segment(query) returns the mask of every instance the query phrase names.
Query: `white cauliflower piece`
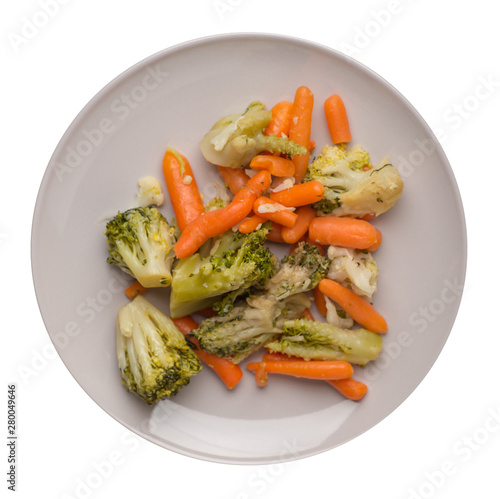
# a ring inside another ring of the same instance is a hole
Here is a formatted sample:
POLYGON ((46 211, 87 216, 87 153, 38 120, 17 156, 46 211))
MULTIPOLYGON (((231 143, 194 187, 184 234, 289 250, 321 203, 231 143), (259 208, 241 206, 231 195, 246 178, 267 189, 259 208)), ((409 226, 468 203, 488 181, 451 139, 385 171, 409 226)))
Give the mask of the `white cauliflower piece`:
POLYGON ((162 206, 164 202, 164 196, 161 184, 158 179, 150 176, 143 177, 138 180, 138 186, 139 186, 135 207, 146 207, 151 205, 162 206))
POLYGON ((378 267, 371 253, 365 250, 360 250, 333 246, 328 247, 328 257, 331 261, 330 267, 327 277, 347 287, 359 295, 371 301, 373 293, 377 290, 378 271, 378 267))

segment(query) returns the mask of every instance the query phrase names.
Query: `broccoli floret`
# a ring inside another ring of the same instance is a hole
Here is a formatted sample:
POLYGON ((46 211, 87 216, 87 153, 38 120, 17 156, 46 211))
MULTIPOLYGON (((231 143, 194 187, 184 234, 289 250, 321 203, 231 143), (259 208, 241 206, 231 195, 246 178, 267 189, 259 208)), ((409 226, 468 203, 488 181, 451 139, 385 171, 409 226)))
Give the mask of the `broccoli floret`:
POLYGON ((224 300, 218 305, 219 314, 229 311, 237 297, 244 293, 250 286, 263 286, 278 268, 278 259, 263 245, 271 225, 265 224, 261 229, 245 234, 230 230, 211 241, 210 253, 206 256, 198 252, 187 258, 176 261, 173 270, 172 286, 170 298, 170 311, 172 318, 180 317, 214 305, 217 301, 224 300))
POLYGON ((205 319, 193 333, 204 350, 216 355, 229 358, 235 362, 239 362, 268 342, 273 340, 281 333, 283 321, 299 317, 310 304, 310 300, 304 293, 314 288, 320 280, 326 276, 330 262, 327 258, 320 255, 316 246, 301 241, 291 254, 282 259, 280 268, 276 274, 269 279, 261 291, 256 292, 245 300, 239 300, 232 310, 224 316, 205 319))
POLYGON ((325 278, 328 272, 331 263, 329 259, 319 254, 318 247, 301 241, 296 246, 291 254, 284 257, 281 262, 281 269, 270 279, 266 285, 267 292, 273 295, 279 300, 296 293, 304 292, 315 288, 321 279, 325 278))
POLYGON ((377 282, 379 273, 377 264, 370 251, 353 249, 334 246, 330 246, 327 253, 331 263, 327 277, 332 280, 336 281, 352 290, 357 294, 371 301, 373 294, 377 288, 377 282))
POLYGON ((202 367, 196 355, 190 348, 184 336, 170 319, 143 297, 139 295, 131 302, 120 309, 117 316, 116 333, 116 343, 118 363, 121 373, 122 381, 126 388, 140 397, 151 405, 163 399, 177 394, 181 388, 189 383, 191 377, 199 372, 202 367))
POLYGON ((267 136, 263 134, 272 117, 271 111, 266 111, 263 103, 256 101, 251 103, 243 113, 229 115, 219 120, 204 137, 199 145, 202 153, 207 161, 216 165, 235 168, 247 166, 253 157, 265 150, 274 153, 281 153, 290 156, 306 154, 308 149, 285 137, 267 136))
POLYGON ((341 329, 325 322, 303 319, 284 321, 283 332, 278 339, 267 344, 266 348, 272 352, 278 352, 293 356, 297 356, 309 360, 343 360, 355 364, 364 365, 377 358, 382 349, 382 336, 365 329, 341 329))
POLYGON ((128 274, 134 277, 145 287, 165 287, 170 285, 172 279, 171 270, 174 258, 173 248, 176 241, 175 234, 175 228, 170 226, 164 217, 155 206, 133 208, 118 214, 107 223, 105 233, 108 245, 109 255, 106 262, 116 265, 128 274))
POLYGON ((325 146, 319 156, 309 164, 305 180, 315 180, 321 182, 325 188, 324 198, 313 206, 321 215, 350 216, 359 217, 369 214, 377 216, 383 213, 392 207, 402 193, 403 185, 402 179, 395 167, 385 158, 375 166, 371 167, 369 154, 358 145, 349 150, 343 144, 336 146, 325 146))
POLYGON ((198 328, 192 332, 203 350, 218 356, 231 359, 233 363, 238 363, 281 334, 284 320, 298 318, 311 303, 310 299, 302 293, 287 297, 283 300, 276 300, 272 295, 262 294, 253 295, 245 300, 239 300, 235 305, 226 315, 208 318, 201 322, 198 328))

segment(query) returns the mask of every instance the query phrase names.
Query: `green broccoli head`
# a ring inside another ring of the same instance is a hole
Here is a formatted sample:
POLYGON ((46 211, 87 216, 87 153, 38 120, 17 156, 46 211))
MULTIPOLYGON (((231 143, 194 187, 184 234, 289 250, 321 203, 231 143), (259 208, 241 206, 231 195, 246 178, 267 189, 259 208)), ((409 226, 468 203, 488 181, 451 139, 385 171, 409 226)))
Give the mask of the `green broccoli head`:
POLYGON ((281 262, 280 270, 270 279, 266 285, 267 292, 273 295, 279 300, 283 299, 294 294, 308 291, 316 287, 320 280, 324 278, 327 274, 331 263, 327 257, 320 255, 319 251, 317 246, 301 241, 295 247, 291 254, 284 257, 281 262))
POLYGON ((218 356, 231 359, 234 363, 238 363, 269 342, 275 339, 281 334, 284 320, 298 318, 311 303, 310 299, 302 293, 291 296, 280 301, 276 300, 274 296, 261 293, 252 296, 244 300, 240 299, 226 315, 208 318, 201 322, 198 328, 192 332, 203 350, 218 356))
POLYGON ((319 156, 309 164, 305 180, 315 180, 321 182, 325 188, 324 198, 312 206, 322 215, 349 216, 360 217, 368 214, 379 215, 391 208, 400 196, 403 188, 403 182, 396 168, 385 158, 374 167, 371 167, 370 158, 368 152, 358 145, 348 150, 344 144, 333 146, 325 146, 319 156))
POLYGON ((247 234, 229 230, 219 237, 212 239, 211 248, 208 255, 204 256, 199 252, 185 259, 178 260, 174 266, 170 302, 170 312, 173 317, 180 317, 214 305, 218 301, 216 307, 220 314, 226 313, 231 309, 236 298, 247 292, 250 287, 262 287, 275 272, 278 266, 277 258, 263 245, 270 228, 270 224, 264 224, 260 229, 247 234))
POLYGON ((283 325, 283 332, 276 340, 268 343, 265 347, 272 352, 278 352, 293 356, 297 356, 309 360, 343 360, 355 364, 364 365, 377 358, 382 349, 382 336, 365 329, 343 329, 323 322, 303 318, 285 321, 283 325))
POLYGON ((116 331, 116 343, 118 363, 121 373, 122 381, 126 388, 143 399, 150 405, 163 399, 177 394, 181 388, 189 383, 191 377, 199 372, 202 367, 196 355, 190 348, 184 336, 170 319, 143 297, 139 295, 127 305, 120 308, 117 316, 116 331))
POLYGON ((256 101, 251 103, 243 113, 229 115, 219 120, 204 137, 200 143, 200 149, 206 160, 216 165, 235 168, 247 166, 253 157, 265 150, 274 153, 282 153, 290 156, 306 154, 308 150, 285 137, 265 136, 263 132, 273 117, 271 111, 266 111, 263 103, 256 101))
POLYGON ((169 286, 172 280, 171 271, 174 258, 173 248, 176 241, 174 228, 169 226, 165 218, 155 206, 133 208, 118 214, 107 223, 105 233, 108 245, 109 256, 107 259, 108 263, 116 265, 128 274, 134 277, 145 287, 162 287, 169 286))

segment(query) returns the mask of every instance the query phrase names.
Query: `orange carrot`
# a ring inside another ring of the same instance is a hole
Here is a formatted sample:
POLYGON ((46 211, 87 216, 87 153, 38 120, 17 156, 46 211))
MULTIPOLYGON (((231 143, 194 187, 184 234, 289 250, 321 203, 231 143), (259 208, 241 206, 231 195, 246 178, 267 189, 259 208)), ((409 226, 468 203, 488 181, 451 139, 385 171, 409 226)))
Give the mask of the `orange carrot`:
MULTIPOLYGON (((296 91, 293 103, 289 133, 289 138, 295 142, 307 148, 310 148, 311 125, 314 97, 310 89, 305 86, 301 86, 296 91)), ((308 151, 305 155, 294 156, 292 160, 295 165, 295 174, 296 184, 301 183, 307 170, 310 154, 308 151)))
POLYGON ((374 251, 379 248, 382 242, 382 232, 381 234, 380 230, 376 229, 377 237, 377 241, 371 246, 366 249, 369 251, 374 251))
POLYGON ((324 294, 320 291, 318 286, 316 286, 313 291, 314 300, 319 313, 324 317, 326 317, 327 313, 327 307, 325 298, 324 294))
POLYGON ((377 235, 375 227, 366 221, 352 218, 344 217, 326 216, 324 217, 318 217, 312 220, 309 226, 309 236, 313 242, 328 245, 333 245, 352 248, 362 249, 366 249, 377 242, 377 235))
POLYGON ((309 151, 310 153, 314 150, 316 146, 316 142, 313 140, 310 141, 309 151))
POLYGON ((266 385, 268 381, 268 378, 267 373, 265 369, 265 362, 261 362, 257 364, 259 365, 255 371, 255 379, 257 386, 258 386, 262 387, 266 385))
POLYGON ((276 222, 286 227, 293 227, 298 217, 294 212, 280 204, 273 201, 269 198, 264 196, 260 196, 255 201, 253 207, 254 212, 263 218, 276 222))
POLYGON ((203 214, 191 222, 184 230, 174 246, 174 251, 178 259, 187 258, 193 254, 207 241, 211 238, 221 234, 237 225, 251 212, 254 201, 268 189, 271 183, 271 175, 266 171, 261 171, 251 178, 245 186, 235 195, 233 199, 226 207, 203 214))
POLYGON ((246 185, 250 177, 248 176, 243 168, 236 168, 217 166, 218 170, 232 194, 236 195, 242 187, 246 185))
POLYGON ((311 309, 305 309, 302 314, 301 317, 307 318, 307 319, 311 320, 315 320, 314 316, 313 315, 310 310, 311 309))
POLYGON ((280 177, 290 177, 294 175, 295 171, 295 165, 291 160, 283 157, 266 154, 259 154, 252 159, 249 165, 251 169, 259 171, 262 170, 268 170, 273 176, 280 177))
POLYGON ((297 215, 297 219, 293 227, 289 228, 288 227, 284 227, 281 232, 281 236, 286 243, 290 244, 294 244, 298 242, 307 232, 309 227, 310 222, 316 217, 316 211, 310 206, 302 206, 295 212, 297 215))
POLYGON ((310 379, 324 380, 343 379, 352 376, 353 372, 353 368, 351 364, 345 361, 328 361, 285 360, 281 361, 254 362, 247 364, 246 368, 253 372, 263 368, 260 364, 264 364, 266 373, 275 373, 310 379))
MULTIPOLYGON (((350 377, 339 380, 325 380, 327 382, 339 391, 339 393, 352 400, 360 400, 367 393, 367 385, 350 377)), ((304 360, 299 357, 293 356, 289 356, 285 354, 277 352, 268 352, 263 355, 262 362, 263 363, 271 361, 285 361, 304 360)))
POLYGON ((292 207, 304 206, 307 205, 312 204, 323 199, 324 193, 324 187, 319 181, 311 181, 299 184, 298 184, 286 189, 276 192, 272 192, 270 195, 270 199, 285 206, 292 207))
POLYGON ((254 215, 245 219, 239 224, 238 228, 239 232, 244 233, 242 234, 247 234, 256 230, 259 226, 268 220, 257 215, 254 215))
POLYGON ((327 123, 331 139, 334 144, 350 142, 352 139, 345 106, 339 95, 333 94, 326 99, 324 105, 324 110, 327 123))
POLYGON ((137 281, 134 281, 130 286, 125 289, 125 293, 128 298, 132 299, 141 294, 145 291, 147 290, 147 288, 137 281))
MULTIPOLYGON (((189 337, 189 340, 194 347, 194 353, 218 375, 225 384, 227 388, 232 389, 240 382, 243 374, 241 367, 227 359, 219 357, 202 350, 196 339, 193 337, 189 337)), ((190 317, 186 316, 186 317, 177 318, 172 320, 178 329, 186 336, 194 329, 198 328, 198 323, 190 317)))
POLYGON ((274 106, 271 111, 272 113, 272 117, 270 122, 264 131, 264 135, 275 135, 281 138, 283 135, 288 136, 290 125, 291 116, 293 103, 292 102, 286 101, 281 101, 274 106))
POLYGON ((280 243, 284 243, 285 242, 282 237, 281 234, 284 227, 276 222, 272 222, 272 227, 266 238, 268 240, 272 242, 280 243))
POLYGON ((217 311, 216 313, 212 308, 206 308, 196 311, 196 313, 202 315, 206 317, 213 317, 217 315, 217 311))
POLYGON ((367 300, 353 292, 353 291, 330 279, 323 279, 318 283, 319 290, 345 310, 345 312, 363 327, 375 333, 386 333, 388 328, 385 320, 374 308, 367 300))
POLYGON ((188 224, 204 212, 204 206, 190 165, 186 158, 175 150, 169 147, 164 155, 162 168, 167 188, 179 229, 182 231, 188 224))
POLYGON ((349 377, 344 379, 338 380, 326 380, 332 386, 340 393, 347 398, 351 400, 357 401, 363 398, 367 392, 367 385, 362 382, 349 377))

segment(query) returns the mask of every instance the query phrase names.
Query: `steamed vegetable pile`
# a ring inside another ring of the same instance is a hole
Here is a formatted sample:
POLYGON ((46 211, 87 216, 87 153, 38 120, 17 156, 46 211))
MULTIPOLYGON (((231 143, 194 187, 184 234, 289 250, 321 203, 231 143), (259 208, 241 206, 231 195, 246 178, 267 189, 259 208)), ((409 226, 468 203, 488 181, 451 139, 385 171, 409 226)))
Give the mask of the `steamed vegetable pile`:
POLYGON ((242 364, 254 375, 258 386, 266 385, 269 373, 325 381, 350 400, 361 400, 368 388, 355 374, 379 356, 388 324, 374 306, 379 271, 374 254, 382 242, 382 233, 371 220, 393 207, 403 190, 403 180, 387 157, 373 164, 367 150, 353 144, 343 99, 334 93, 324 101, 324 115, 331 139, 315 157, 311 129, 314 98, 310 88, 298 87, 293 100, 280 102, 268 111, 262 102, 251 102, 244 111, 220 118, 198 143, 206 162, 195 169, 214 169, 220 173, 221 185, 218 195, 207 202, 200 194, 194 172, 187 158, 171 146, 166 149, 162 165, 163 181, 150 177, 140 179, 137 206, 119 213, 107 223, 105 234, 109 252, 108 261, 135 279, 125 291, 131 301, 117 312, 116 337, 118 364, 124 386, 150 404, 176 394, 206 365, 215 371, 228 389, 235 389, 243 375, 242 364), (146 297, 149 288, 165 288, 163 311, 152 304, 146 297), (161 185, 165 185, 175 217, 168 222, 160 209, 165 200, 161 185))

